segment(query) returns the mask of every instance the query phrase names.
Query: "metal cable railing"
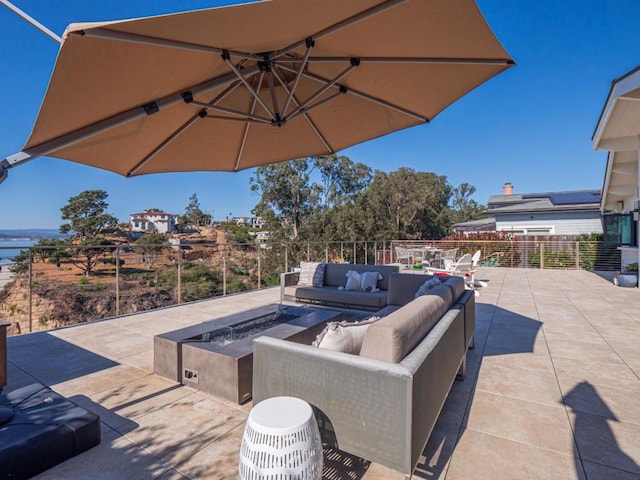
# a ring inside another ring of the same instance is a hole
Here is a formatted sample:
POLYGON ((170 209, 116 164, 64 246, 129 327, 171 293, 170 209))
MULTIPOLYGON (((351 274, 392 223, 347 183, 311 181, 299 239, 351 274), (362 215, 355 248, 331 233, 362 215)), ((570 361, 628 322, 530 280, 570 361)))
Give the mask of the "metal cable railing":
MULTIPOLYGON (((6 284, 7 269, 12 268, 14 277, 0 292, 0 317, 12 323, 11 333, 24 333, 179 304, 197 300, 273 286, 279 284, 279 274, 298 266, 304 261, 386 264, 430 261, 428 253, 456 249, 456 259, 466 253, 481 252, 479 266, 494 267, 552 269, 620 270, 620 251, 615 247, 606 246, 602 242, 529 240, 520 238, 505 241, 473 240, 402 241, 218 243, 214 242, 192 242, 177 246, 128 244, 85 247, 78 246, 68 247, 53 246, 15 247, 25 252, 11 267, 3 264, 2 273, 6 284), (409 257, 397 253, 410 251, 409 257)), ((0 258, 7 258, 4 247, 0 247, 0 258)))

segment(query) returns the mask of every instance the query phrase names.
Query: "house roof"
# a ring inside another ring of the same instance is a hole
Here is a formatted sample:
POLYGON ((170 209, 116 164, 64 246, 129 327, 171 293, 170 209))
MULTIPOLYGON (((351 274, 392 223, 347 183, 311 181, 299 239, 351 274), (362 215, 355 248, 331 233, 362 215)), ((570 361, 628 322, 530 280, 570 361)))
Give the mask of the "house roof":
POLYGON ((483 218, 454 224, 454 228, 465 228, 480 227, 495 224, 496 220, 492 216, 487 218, 483 218))
POLYGON ((497 195, 490 197, 487 215, 514 213, 525 213, 547 211, 585 211, 583 210, 595 211, 599 209, 601 197, 600 190, 580 190, 578 191, 544 192, 540 193, 531 193, 507 195, 497 195))
POLYGON ((640 148, 640 65, 620 77, 612 81, 612 85, 592 138, 595 149, 609 151, 603 187, 603 193, 601 207, 602 211, 620 210, 618 202, 637 195, 636 189, 638 182, 638 164, 637 153, 640 148))
POLYGON ((146 212, 134 213, 130 214, 130 216, 145 216, 156 215, 160 215, 179 216, 176 214, 174 214, 162 211, 144 211, 146 212))

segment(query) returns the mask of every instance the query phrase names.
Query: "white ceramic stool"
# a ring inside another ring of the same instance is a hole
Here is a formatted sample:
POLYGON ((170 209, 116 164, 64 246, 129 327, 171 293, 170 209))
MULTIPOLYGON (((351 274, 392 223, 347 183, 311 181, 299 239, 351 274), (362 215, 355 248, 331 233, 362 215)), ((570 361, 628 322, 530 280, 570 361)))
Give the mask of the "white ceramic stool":
POLYGON ((322 447, 318 427, 310 405, 301 399, 290 397, 274 397, 261 402, 252 409, 247 420, 241 446, 239 458, 239 475, 241 480, 254 480, 273 479, 320 480, 322 476, 322 447))

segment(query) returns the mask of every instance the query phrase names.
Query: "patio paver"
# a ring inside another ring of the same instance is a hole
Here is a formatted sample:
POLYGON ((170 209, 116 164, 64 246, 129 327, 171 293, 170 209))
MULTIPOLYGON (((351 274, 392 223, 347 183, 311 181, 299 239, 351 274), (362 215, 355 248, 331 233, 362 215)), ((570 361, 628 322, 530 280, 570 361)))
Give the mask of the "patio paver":
MULTIPOLYGON (((640 290, 620 288, 591 272, 484 268, 475 277, 490 281, 477 299, 476 348, 468 353, 468 374, 465 381, 455 383, 413 477, 428 479, 606 479, 640 480, 640 408, 640 349, 640 290)), ((152 374, 152 335, 238 311, 279 301, 279 289, 273 288, 52 331, 9 338, 9 390, 36 380, 45 383, 102 416, 103 444, 42 474, 37 479, 70 478, 118 479, 123 478, 175 480, 207 478, 236 478, 238 446, 251 403, 239 407, 152 374)), ((354 461, 337 452, 329 458, 326 479, 395 479, 403 476, 380 465, 354 461)))

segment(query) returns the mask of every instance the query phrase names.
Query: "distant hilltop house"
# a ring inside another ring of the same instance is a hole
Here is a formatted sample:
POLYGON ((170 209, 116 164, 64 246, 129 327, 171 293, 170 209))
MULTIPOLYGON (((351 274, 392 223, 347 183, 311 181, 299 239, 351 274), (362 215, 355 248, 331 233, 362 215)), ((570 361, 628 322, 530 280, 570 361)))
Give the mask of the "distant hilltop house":
POLYGON ((269 232, 267 231, 259 231, 252 234, 254 241, 258 244, 260 248, 264 249, 268 248, 269 232))
POLYGON ((251 228, 262 228, 265 223, 261 217, 241 216, 239 217, 231 217, 231 221, 239 225, 243 225, 247 226, 251 228))
POLYGON ((456 232, 483 231, 503 231, 518 235, 540 236, 559 235, 573 236, 582 234, 603 233, 600 209, 601 194, 600 190, 587 190, 533 193, 517 194, 513 193, 513 186, 507 182, 503 187, 503 195, 492 195, 488 202, 488 208, 483 219, 460 223, 453 226, 456 232))
POLYGON ((165 233, 173 233, 178 215, 173 214, 161 211, 151 210, 150 210, 139 213, 130 214, 130 224, 132 232, 142 232, 146 233, 150 232, 165 233))

